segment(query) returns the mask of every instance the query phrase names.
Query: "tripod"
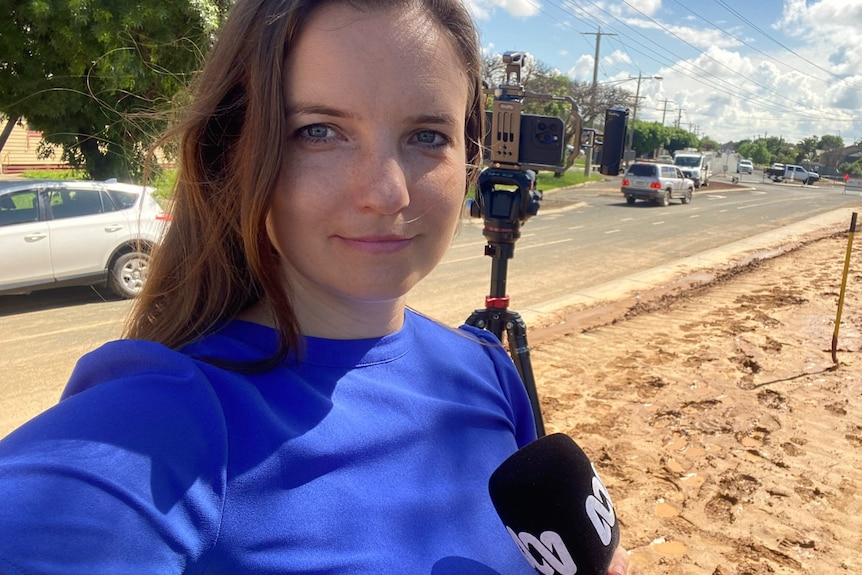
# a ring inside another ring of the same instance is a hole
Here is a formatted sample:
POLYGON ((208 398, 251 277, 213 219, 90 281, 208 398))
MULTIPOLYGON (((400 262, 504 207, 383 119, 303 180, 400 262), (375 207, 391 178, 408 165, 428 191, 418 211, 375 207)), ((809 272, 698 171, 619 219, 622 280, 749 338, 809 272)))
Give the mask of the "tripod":
POLYGON ((506 290, 508 260, 513 257, 515 241, 520 237, 520 224, 529 217, 537 213, 542 196, 541 192, 535 189, 535 172, 490 168, 480 174, 477 201, 470 206, 471 216, 484 218, 483 234, 488 241, 484 253, 492 258, 490 293, 485 300, 485 309, 476 309, 465 322, 469 325, 490 331, 502 341, 502 333, 506 331, 509 351, 528 394, 534 417, 538 438, 545 435, 544 425, 529 354, 526 333, 526 324, 518 313, 508 309, 509 299, 506 290), (498 189, 497 184, 515 186, 514 190, 498 189))

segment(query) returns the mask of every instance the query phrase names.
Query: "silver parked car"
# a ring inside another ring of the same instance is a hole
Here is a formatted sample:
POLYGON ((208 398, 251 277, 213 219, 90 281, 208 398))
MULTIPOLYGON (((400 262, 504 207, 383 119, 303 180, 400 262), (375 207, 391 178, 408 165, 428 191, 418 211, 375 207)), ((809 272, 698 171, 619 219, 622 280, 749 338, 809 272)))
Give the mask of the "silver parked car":
POLYGON ((159 242, 169 219, 152 195, 153 188, 113 182, 20 180, 0 182, 0 253, 4 259, 0 270, 0 294, 21 293, 55 287, 78 285, 106 285, 120 297, 130 298, 139 294, 146 278, 151 249, 159 242))
POLYGON ((672 199, 678 199, 684 204, 688 204, 692 199, 694 183, 691 179, 686 178, 677 166, 648 162, 635 162, 628 167, 622 179, 621 190, 629 205, 634 204, 638 199, 651 201, 667 207, 672 199))

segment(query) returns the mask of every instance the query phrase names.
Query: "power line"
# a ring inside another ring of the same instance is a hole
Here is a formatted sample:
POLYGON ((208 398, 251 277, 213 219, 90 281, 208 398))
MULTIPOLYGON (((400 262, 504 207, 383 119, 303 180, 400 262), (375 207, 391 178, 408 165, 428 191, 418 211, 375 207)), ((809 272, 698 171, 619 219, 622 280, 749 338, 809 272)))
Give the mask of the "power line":
MULTIPOLYGON (((800 54, 788 46, 778 40, 752 22, 722 0, 716 0, 716 3, 765 37, 784 49, 813 67, 825 73, 831 78, 835 78, 848 84, 859 88, 860 86, 851 82, 847 78, 843 78, 824 68, 800 54)), ((789 65, 787 63, 778 61, 779 63, 804 74, 808 74, 789 65)))

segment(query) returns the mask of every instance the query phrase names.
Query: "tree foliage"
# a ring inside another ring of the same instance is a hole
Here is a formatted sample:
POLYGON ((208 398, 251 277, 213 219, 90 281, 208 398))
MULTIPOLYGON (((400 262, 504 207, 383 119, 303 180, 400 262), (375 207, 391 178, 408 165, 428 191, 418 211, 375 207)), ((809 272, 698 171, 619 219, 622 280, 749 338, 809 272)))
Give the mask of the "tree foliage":
POLYGON ((759 139, 755 141, 744 141, 737 145, 737 153, 743 157, 751 159, 754 164, 759 165, 767 165, 771 163, 771 154, 763 139, 759 139))
POLYGON ((838 171, 843 174, 847 174, 853 177, 862 177, 862 158, 852 163, 846 162, 843 163, 839 166, 838 171))
POLYGON ((644 122, 640 120, 636 120, 634 126, 634 131, 632 145, 639 157, 646 156, 655 150, 663 148, 666 149, 669 142, 669 133, 668 129, 657 122, 644 122))
POLYGON ((30 128, 42 131, 44 141, 59 148, 63 160, 86 169, 93 178, 137 179, 142 172, 148 147, 166 126, 167 111, 190 80, 190 74, 198 68, 232 0, 23 0, 16 3, 0 24, 0 112, 8 116, 25 118, 30 128))
POLYGON ((797 164, 808 162, 816 164, 821 152, 844 148, 844 141, 840 136, 830 135, 819 136, 814 135, 801 139, 795 145, 779 137, 759 138, 755 140, 744 140, 737 143, 736 151, 743 156, 752 159, 756 164, 767 165, 774 163, 797 164))
POLYGON ((823 135, 820 139, 818 145, 818 149, 825 151, 829 151, 844 148, 845 146, 843 138, 839 136, 835 135, 823 135))

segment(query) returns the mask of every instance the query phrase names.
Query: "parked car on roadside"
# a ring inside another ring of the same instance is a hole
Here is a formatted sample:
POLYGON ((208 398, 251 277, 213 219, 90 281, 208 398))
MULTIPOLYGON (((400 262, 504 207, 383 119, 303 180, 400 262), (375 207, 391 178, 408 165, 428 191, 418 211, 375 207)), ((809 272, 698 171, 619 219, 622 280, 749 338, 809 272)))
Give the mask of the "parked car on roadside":
POLYGON ((4 261, 0 271, 0 294, 22 293, 49 288, 78 285, 105 285, 121 297, 130 298, 139 294, 146 279, 151 250, 160 240, 169 219, 152 195, 154 188, 114 182, 42 180, 0 181, 0 252, 4 261))
POLYGON ((635 162, 630 165, 624 174, 621 185, 621 191, 625 197, 628 204, 632 206, 638 199, 647 200, 665 206, 669 205, 671 199, 679 199, 684 205, 691 202, 695 183, 690 179, 685 177, 680 169, 676 166, 649 162, 635 162))
POLYGON ((739 159, 738 162, 736 172, 741 173, 753 174, 753 164, 751 160, 743 159, 739 159))

